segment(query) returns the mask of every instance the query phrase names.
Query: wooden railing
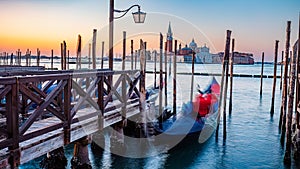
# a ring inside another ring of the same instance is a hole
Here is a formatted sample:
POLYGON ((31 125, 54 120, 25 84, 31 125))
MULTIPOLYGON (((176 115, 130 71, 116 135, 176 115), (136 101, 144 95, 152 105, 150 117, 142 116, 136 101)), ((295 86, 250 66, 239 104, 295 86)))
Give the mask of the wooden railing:
POLYGON ((42 135, 46 134, 59 129, 63 130, 64 145, 70 143, 71 139, 71 125, 79 121, 77 117, 80 110, 88 107, 94 110, 81 116, 79 120, 83 120, 98 116, 99 122, 99 129, 103 128, 104 119, 113 117, 121 114, 122 118, 126 118, 126 114, 122 111, 117 111, 117 113, 109 113, 119 108, 125 110, 128 105, 139 102, 140 93, 136 86, 139 83, 140 77, 139 71, 120 71, 96 70, 94 71, 75 72, 69 71, 63 71, 39 72, 27 73, 26 76, 4 77, 0 78, 0 98, 1 102, 0 107, 1 116, 0 127, 0 150, 8 150, 8 162, 13 166, 18 166, 20 162, 22 148, 21 143, 42 135), (40 128, 35 124, 48 117, 59 119, 54 122, 43 121, 40 128), (113 75, 114 83, 110 84, 108 78, 113 75))

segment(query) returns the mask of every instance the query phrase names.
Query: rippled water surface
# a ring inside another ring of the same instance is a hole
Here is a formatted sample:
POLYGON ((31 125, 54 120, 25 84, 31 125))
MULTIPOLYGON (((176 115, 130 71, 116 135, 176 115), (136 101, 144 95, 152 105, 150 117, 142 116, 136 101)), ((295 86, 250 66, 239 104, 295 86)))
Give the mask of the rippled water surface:
MULTIPOLYGON (((136 158, 125 158, 112 155, 107 151, 94 153, 90 150, 90 158, 93 168, 147 168, 151 169, 156 168, 253 168, 298 168, 294 163, 290 167, 284 166, 283 161, 284 150, 280 143, 280 135, 278 131, 278 119, 280 111, 281 97, 279 87, 281 79, 277 78, 275 104, 275 113, 273 118, 270 117, 271 92, 272 90, 273 78, 264 79, 263 88, 263 96, 260 100, 259 92, 260 78, 249 78, 235 77, 233 88, 233 111, 231 116, 227 114, 227 139, 223 140, 222 135, 222 119, 220 125, 219 138, 217 142, 214 135, 204 144, 201 145, 194 143, 173 151, 165 152, 153 157, 134 159, 136 158)), ((190 84, 191 76, 185 75, 178 75, 178 104, 179 109, 182 103, 190 99, 190 84)), ((235 73, 246 74, 255 74, 259 75, 261 70, 261 65, 237 65, 234 69, 235 73)), ((221 65, 195 65, 196 72, 221 73, 221 65)), ((201 76, 195 76, 195 82, 203 86, 209 81, 209 77, 201 76)), ((25 164, 20 168, 33 168, 38 167, 38 164, 41 159, 37 159, 29 163, 25 164)), ((178 64, 178 72, 189 72, 191 64, 178 64)), ((265 74, 273 75, 273 65, 265 65, 265 74)), ((73 149, 72 145, 65 149, 69 162, 72 155, 73 149)), ((146 83, 149 84, 153 82, 153 75, 147 73, 147 78, 146 83)), ((147 70, 153 70, 153 63, 147 63, 147 70)), ((121 64, 115 63, 116 70, 121 64)), ((276 74, 280 76, 280 66, 276 74)), ((170 92, 169 101, 173 100, 170 92)), ((219 82, 221 77, 216 77, 219 82)))

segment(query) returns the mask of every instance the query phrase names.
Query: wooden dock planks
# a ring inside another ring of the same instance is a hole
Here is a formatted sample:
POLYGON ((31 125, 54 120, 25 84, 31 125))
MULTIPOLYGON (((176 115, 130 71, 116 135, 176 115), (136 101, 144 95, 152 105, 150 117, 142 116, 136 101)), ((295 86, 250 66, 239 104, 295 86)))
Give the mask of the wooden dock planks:
MULTIPOLYGON (((25 163, 31 160, 41 156, 48 152, 52 151, 60 147, 64 146, 64 133, 62 128, 58 129, 22 142, 20 143, 21 157, 21 164, 25 163)), ((76 114, 74 118, 74 123, 71 124, 71 142, 75 141, 83 137, 91 134, 101 130, 98 126, 98 115, 100 112, 95 109, 91 107, 87 107, 79 110, 76 114), (88 115, 92 113, 92 116, 88 118, 83 118, 88 115)), ((49 127, 62 122, 56 117, 51 117, 46 119, 45 119, 34 122, 31 127, 27 130, 25 134, 32 133, 49 127)), ((105 113, 104 116, 103 129, 122 120, 121 111, 121 107, 105 113)), ((137 114, 140 113, 139 106, 139 102, 133 102, 132 104, 128 104, 126 114, 126 119, 137 114)), ((7 148, 0 150, 0 163, 8 160, 9 154, 7 148)), ((108 107, 112 107, 114 105, 119 104, 119 101, 109 102, 108 107)))

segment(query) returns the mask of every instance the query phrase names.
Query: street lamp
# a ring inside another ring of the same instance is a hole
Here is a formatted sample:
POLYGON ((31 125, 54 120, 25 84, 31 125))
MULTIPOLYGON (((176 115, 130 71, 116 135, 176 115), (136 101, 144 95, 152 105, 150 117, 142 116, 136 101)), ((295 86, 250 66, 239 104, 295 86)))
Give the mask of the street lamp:
POLYGON ((127 9, 125 10, 120 10, 114 9, 114 0, 110 0, 110 7, 109 24, 109 69, 113 70, 113 24, 114 19, 118 19, 121 18, 127 14, 133 7, 138 7, 138 11, 132 13, 133 17, 135 23, 144 23, 145 17, 146 17, 146 13, 140 11, 140 6, 138 5, 133 5, 127 9), (119 13, 123 13, 123 14, 117 17, 114 17, 114 12, 119 13))

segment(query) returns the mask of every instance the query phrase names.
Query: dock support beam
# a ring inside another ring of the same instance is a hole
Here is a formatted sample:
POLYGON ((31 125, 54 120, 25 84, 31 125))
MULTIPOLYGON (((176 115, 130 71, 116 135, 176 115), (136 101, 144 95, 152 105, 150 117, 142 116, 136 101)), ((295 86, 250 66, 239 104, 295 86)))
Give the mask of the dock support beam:
POLYGON ((66 168, 68 162, 66 156, 65 158, 64 149, 65 148, 61 147, 59 148, 48 153, 47 152, 47 156, 40 162, 39 166, 44 169, 64 168, 66 168))
POLYGON ((19 146, 19 128, 17 127, 19 123, 18 112, 18 84, 18 78, 15 78, 16 82, 16 83, 11 85, 11 90, 7 95, 6 108, 8 113, 7 116, 7 122, 6 120, 8 132, 8 137, 12 139, 12 144, 8 148, 9 153, 10 151, 10 156, 8 160, 8 164, 9 163, 11 168, 17 168, 20 164, 20 160, 21 156, 19 146))
POLYGON ((80 139, 75 143, 74 147, 73 158, 71 160, 71 168, 74 169, 79 169, 81 168, 90 169, 92 168, 90 162, 88 152, 88 147, 89 141, 87 136, 80 139))

